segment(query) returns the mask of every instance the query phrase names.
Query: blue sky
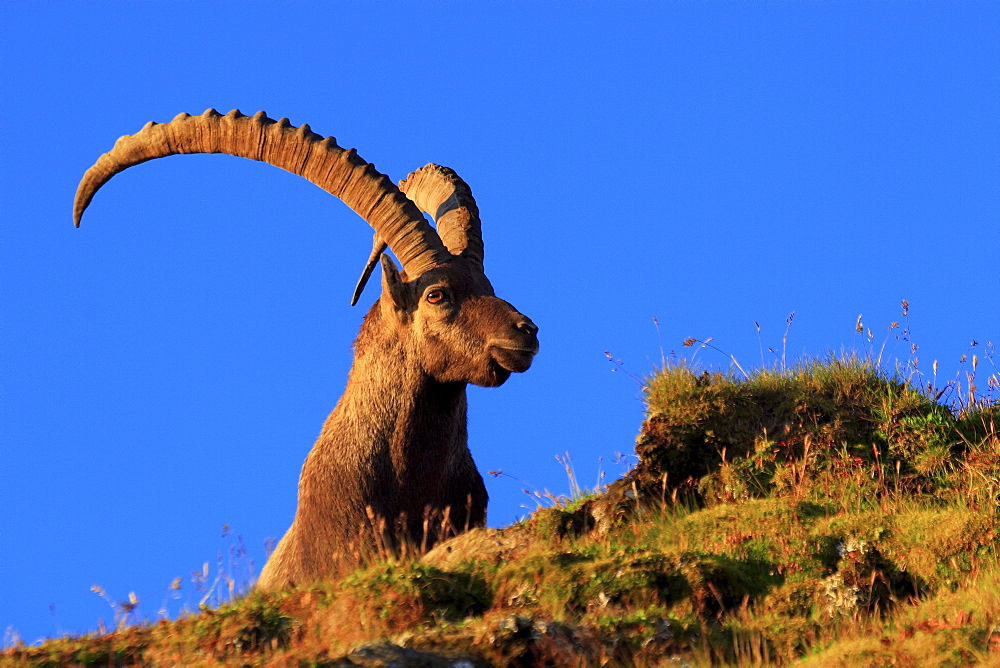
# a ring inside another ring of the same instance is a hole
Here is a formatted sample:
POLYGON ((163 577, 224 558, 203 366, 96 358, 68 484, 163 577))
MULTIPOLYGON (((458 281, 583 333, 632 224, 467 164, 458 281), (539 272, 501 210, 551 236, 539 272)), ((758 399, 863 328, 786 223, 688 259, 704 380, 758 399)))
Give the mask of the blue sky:
MULTIPOLYGON (((71 203, 80 175, 120 136, 183 112, 261 110, 334 136, 396 180, 431 160, 454 168, 471 184, 483 215, 487 271, 499 293, 540 325, 541 352, 531 370, 497 389, 470 391, 470 446, 489 487, 491 525, 509 524, 533 506, 520 481, 561 494, 570 488, 557 456, 569 452, 582 485, 623 472, 614 453, 630 453, 642 418, 640 378, 688 337, 708 338, 747 367, 761 364, 761 346, 781 350, 787 315, 796 312, 786 345, 789 358, 866 345, 853 329, 860 313, 880 346, 904 299, 922 370, 939 360, 939 382, 960 372, 958 360, 976 339, 981 372, 999 361, 984 356, 986 342, 1000 343, 1000 5, 993 3, 797 3, 121 2, 0 2, 0 317, 0 622, 27 640, 93 628, 112 611, 89 587, 97 583, 118 600, 136 591, 142 612, 154 618, 175 576, 185 578, 178 605, 198 601, 188 575, 231 545, 221 526, 242 537, 260 569, 267 537, 280 538, 292 519, 299 466, 345 384, 352 339, 374 291, 351 309, 349 298, 370 246, 370 229, 345 206, 304 180, 263 164, 222 156, 181 156, 144 164, 118 176, 97 195, 81 229, 72 229, 71 203)), ((726 356, 704 349, 698 359, 725 369, 726 356)), ((905 360, 910 349, 890 336, 887 350, 905 360)))

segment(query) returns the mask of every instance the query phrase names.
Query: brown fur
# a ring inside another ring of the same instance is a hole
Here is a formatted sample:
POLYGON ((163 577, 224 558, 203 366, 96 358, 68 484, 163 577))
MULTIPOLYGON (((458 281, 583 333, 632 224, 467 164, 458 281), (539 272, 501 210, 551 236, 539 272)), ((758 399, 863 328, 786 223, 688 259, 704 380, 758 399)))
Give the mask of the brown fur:
POLYGON ((403 541, 428 548, 445 534, 485 524, 487 492, 467 446, 466 383, 498 387, 514 372, 526 371, 537 348, 536 326, 506 302, 495 297, 487 278, 457 256, 450 266, 433 269, 409 282, 384 257, 382 298, 368 312, 354 346, 354 363, 344 392, 303 465, 296 518, 264 568, 257 586, 268 591, 326 579, 358 565, 371 551, 403 541), (431 305, 426 296, 437 288, 449 296, 445 303, 431 305), (444 518, 451 521, 444 532, 439 529, 444 518))

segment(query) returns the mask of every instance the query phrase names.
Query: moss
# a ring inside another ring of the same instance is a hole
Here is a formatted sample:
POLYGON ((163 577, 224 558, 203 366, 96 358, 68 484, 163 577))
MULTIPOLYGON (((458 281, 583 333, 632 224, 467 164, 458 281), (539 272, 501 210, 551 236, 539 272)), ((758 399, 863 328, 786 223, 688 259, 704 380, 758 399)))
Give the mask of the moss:
POLYGON ((971 573, 987 552, 996 552, 996 514, 959 509, 923 509, 901 514, 896 521, 897 530, 888 548, 901 569, 911 573, 932 589, 956 586, 964 574, 971 573))
POLYGON ((579 502, 566 507, 557 506, 539 509, 530 520, 530 531, 537 536, 550 539, 572 537, 576 537, 584 534, 595 526, 595 521, 584 502, 579 502))
MULTIPOLYGON (((490 606, 491 598, 489 589, 482 577, 469 569, 455 572, 447 572, 434 567, 416 562, 382 564, 354 573, 344 580, 340 587, 341 591, 360 600, 394 602, 404 599, 421 604, 423 614, 451 620, 459 620, 469 615, 478 615, 490 606)), ((376 604, 376 613, 384 619, 392 614, 392 605, 376 604)))
POLYGON ((665 489, 695 489, 703 500, 728 502, 763 496, 773 492, 795 492, 801 487, 808 469, 834 470, 848 465, 881 467, 894 473, 893 483, 915 490, 931 490, 941 486, 968 438, 962 432, 989 421, 979 412, 960 423, 953 413, 919 391, 856 357, 806 361, 790 371, 761 370, 743 382, 729 375, 701 373, 684 364, 668 367, 649 380, 646 391, 647 414, 635 446, 641 460, 631 476, 647 498, 666 497, 665 489))
POLYGON ((538 608, 556 620, 565 620, 590 611, 618 610, 624 607, 643 606, 666 603, 681 599, 690 593, 687 582, 677 567, 677 563, 665 555, 650 551, 628 554, 603 555, 594 549, 553 553, 537 553, 501 569, 497 574, 499 585, 497 600, 511 607, 538 608))

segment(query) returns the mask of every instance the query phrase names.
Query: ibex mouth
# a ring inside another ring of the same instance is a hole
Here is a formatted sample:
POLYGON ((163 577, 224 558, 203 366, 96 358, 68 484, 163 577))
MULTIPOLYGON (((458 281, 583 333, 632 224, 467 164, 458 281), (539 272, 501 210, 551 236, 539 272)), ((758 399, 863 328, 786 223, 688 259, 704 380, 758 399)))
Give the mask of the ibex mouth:
POLYGON ((493 359, 503 368, 509 371, 520 373, 526 371, 531 365, 534 357, 538 350, 537 341, 529 344, 506 340, 492 340, 489 345, 493 359))

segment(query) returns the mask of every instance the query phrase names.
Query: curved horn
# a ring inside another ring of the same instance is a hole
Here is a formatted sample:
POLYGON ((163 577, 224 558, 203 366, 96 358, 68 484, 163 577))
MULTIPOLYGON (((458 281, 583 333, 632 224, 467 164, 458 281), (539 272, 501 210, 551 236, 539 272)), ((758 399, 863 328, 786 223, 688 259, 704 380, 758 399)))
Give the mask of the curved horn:
MULTIPOLYGON (((478 208, 468 185, 452 169, 430 163, 410 174, 399 183, 399 188, 423 211, 431 215, 436 222, 438 234, 452 255, 461 255, 471 260, 480 271, 484 271, 483 262, 484 252, 478 208)), ((372 251, 353 294, 351 305, 356 304, 386 245, 376 233, 372 251)))
POLYGON ((338 146, 334 138, 317 136, 307 124, 295 129, 285 117, 275 122, 262 111, 249 118, 235 109, 224 116, 210 108, 200 116, 181 114, 166 124, 149 123, 137 134, 124 136, 86 172, 78 188, 74 205, 74 220, 78 227, 83 213, 99 188, 120 171, 149 160, 182 153, 221 153, 262 161, 301 176, 339 198, 368 222, 393 250, 408 276, 415 278, 429 269, 449 261, 450 256, 442 241, 417 208, 389 179, 357 155, 353 149, 345 150, 338 146))
POLYGON ((484 249, 478 208, 469 186, 452 169, 431 163, 415 171, 399 182, 399 188, 424 211, 431 215, 435 221, 438 235, 451 254, 469 259, 481 270, 483 269, 484 249))

